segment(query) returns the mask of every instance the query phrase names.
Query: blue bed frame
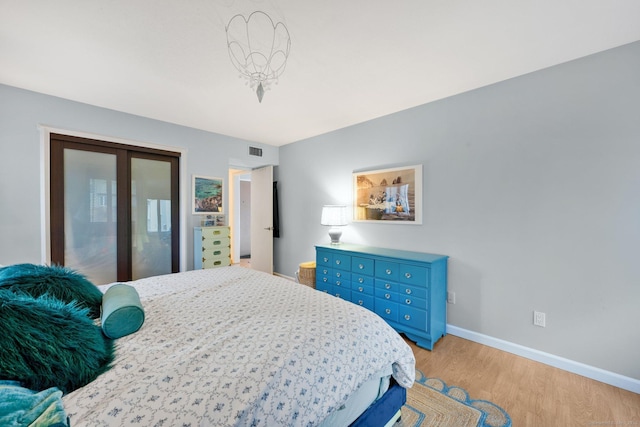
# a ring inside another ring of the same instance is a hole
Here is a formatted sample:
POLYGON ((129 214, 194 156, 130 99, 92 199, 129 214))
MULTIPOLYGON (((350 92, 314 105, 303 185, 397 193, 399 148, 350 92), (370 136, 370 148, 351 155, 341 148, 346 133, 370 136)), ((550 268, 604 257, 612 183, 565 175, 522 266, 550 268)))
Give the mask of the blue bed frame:
POLYGON ((406 402, 406 389, 402 387, 392 380, 392 384, 384 395, 377 400, 349 426, 352 427, 370 427, 385 426, 395 415, 406 402))

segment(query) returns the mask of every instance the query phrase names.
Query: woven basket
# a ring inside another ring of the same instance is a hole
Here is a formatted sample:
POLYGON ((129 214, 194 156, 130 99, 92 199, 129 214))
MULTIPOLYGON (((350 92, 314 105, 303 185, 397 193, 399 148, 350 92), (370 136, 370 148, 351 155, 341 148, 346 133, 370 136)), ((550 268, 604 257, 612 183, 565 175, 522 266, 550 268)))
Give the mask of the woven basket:
POLYGON ((298 278, 298 282, 302 284, 310 287, 315 288, 315 280, 316 262, 305 262, 300 264, 299 263, 298 278))

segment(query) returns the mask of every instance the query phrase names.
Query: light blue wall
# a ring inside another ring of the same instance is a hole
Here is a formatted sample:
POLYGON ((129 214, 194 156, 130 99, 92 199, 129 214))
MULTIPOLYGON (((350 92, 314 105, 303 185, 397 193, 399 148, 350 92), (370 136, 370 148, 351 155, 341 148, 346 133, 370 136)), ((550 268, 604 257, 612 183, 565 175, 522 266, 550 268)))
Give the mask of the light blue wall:
MULTIPOLYGON (((181 184, 182 202, 187 205, 186 224, 185 269, 193 269, 192 227, 200 224, 200 216, 191 214, 190 195, 192 174, 220 177, 227 183, 229 166, 248 168, 269 164, 278 165, 278 149, 272 146, 240 140, 225 136, 101 108, 15 88, 0 84, 0 198, 2 205, 0 212, 0 265, 24 262, 41 263, 41 184, 41 140, 38 126, 44 125, 68 131, 88 133, 111 138, 125 139, 137 143, 152 144, 185 150, 185 182, 181 184), (263 157, 258 159, 247 154, 249 144, 263 149, 263 157)), ((223 203, 228 206, 228 193, 223 203)))
MULTIPOLYGON (((279 164, 274 174, 279 183, 281 238, 275 240, 275 271, 292 277, 300 262, 314 259, 314 244, 328 241, 327 230, 319 224, 322 204, 351 202, 351 175, 354 170, 412 164, 423 164, 423 225, 351 224, 344 230, 344 241, 451 255, 449 285, 457 295, 457 304, 448 306, 450 324, 634 378, 640 379, 640 264, 637 260, 640 248, 640 43, 636 43, 300 142, 276 148, 254 143, 265 150, 261 164, 279 164), (532 310, 547 312, 547 328, 532 327, 532 310)), ((0 264, 40 261, 40 125, 181 148, 187 151, 186 174, 225 176, 229 166, 258 166, 247 154, 248 142, 0 85, 0 264)), ((187 233, 187 268, 192 266, 191 233, 187 233)), ((200 218, 187 215, 188 231, 200 218)))
POLYGON ((456 292, 457 304, 448 306, 448 322, 453 325, 640 380, 640 68, 640 46, 638 42, 341 130, 281 147, 279 173, 282 235, 276 242, 276 271, 293 276, 299 262, 314 260, 314 244, 328 242, 327 230, 319 224, 322 204, 352 203, 352 171, 398 165, 423 164, 423 225, 353 223, 344 228, 343 241, 450 255, 449 290, 456 292), (547 328, 532 326, 533 310, 546 312, 547 328))

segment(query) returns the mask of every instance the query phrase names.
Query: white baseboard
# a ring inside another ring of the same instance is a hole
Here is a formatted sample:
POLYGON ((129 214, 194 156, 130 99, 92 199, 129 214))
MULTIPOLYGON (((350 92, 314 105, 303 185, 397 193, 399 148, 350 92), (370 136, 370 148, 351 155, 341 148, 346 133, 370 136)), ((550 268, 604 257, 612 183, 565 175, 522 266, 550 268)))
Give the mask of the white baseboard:
POLYGON ((640 380, 625 376, 564 358, 503 340, 447 324, 447 333, 520 356, 532 360, 570 372, 636 393, 640 394, 640 380))
POLYGON ((296 282, 297 282, 296 278, 282 274, 275 272, 274 271, 273 275, 278 276, 291 281, 296 282))

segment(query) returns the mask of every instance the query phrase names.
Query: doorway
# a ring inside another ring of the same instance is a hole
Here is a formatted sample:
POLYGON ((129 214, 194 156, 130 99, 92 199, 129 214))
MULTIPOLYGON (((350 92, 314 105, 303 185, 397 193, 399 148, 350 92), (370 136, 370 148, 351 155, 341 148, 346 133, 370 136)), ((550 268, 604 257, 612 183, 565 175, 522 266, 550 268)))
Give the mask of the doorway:
POLYGON ((250 267, 251 255, 251 201, 250 197, 251 191, 251 170, 230 168, 229 171, 229 181, 231 184, 229 191, 231 200, 230 201, 229 224, 231 227, 231 235, 232 241, 231 245, 233 262, 244 267, 250 267))
POLYGON ((232 232, 232 258, 235 263, 273 274, 273 213, 272 182, 273 178, 272 165, 251 170, 229 169, 229 180, 232 186, 230 193, 232 199, 230 203, 231 209, 229 221, 232 232))

